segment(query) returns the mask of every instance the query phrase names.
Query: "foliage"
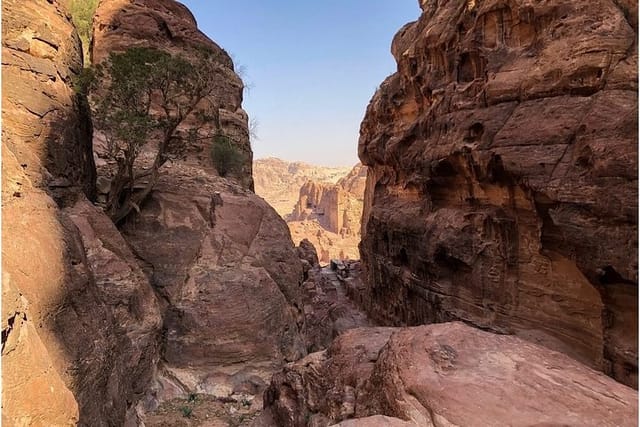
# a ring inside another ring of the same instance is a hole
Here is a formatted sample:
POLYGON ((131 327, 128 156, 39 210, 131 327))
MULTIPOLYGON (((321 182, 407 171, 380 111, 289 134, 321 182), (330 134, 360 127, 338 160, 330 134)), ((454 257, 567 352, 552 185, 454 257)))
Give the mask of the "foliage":
POLYGON ((89 64, 89 57, 88 53, 92 31, 92 23, 94 14, 99 0, 69 0, 69 10, 81 41, 82 41, 85 64, 89 64))
POLYGON ((240 171, 243 163, 243 156, 238 148, 228 137, 218 133, 214 138, 213 141, 211 154, 213 163, 220 176, 224 177, 232 173, 236 173, 240 171))
POLYGON ((89 92, 95 126, 103 132, 106 138, 109 157, 113 160, 117 167, 107 199, 106 213, 117 223, 124 219, 133 209, 139 210, 139 206, 149 194, 159 179, 159 169, 168 161, 184 156, 187 143, 210 136, 201 134, 201 128, 192 126, 189 130, 190 138, 182 137, 178 129, 188 117, 196 117, 201 125, 210 124, 217 132, 220 127, 217 105, 213 96, 221 65, 211 52, 204 50, 196 52, 196 58, 190 61, 178 55, 174 56, 158 49, 136 47, 121 53, 111 53, 106 61, 84 72, 76 81, 76 90, 89 92), (138 160, 143 147, 151 140, 155 140, 155 145, 144 152, 154 153, 146 162, 138 160), (205 111, 197 109, 204 103, 213 116, 208 116, 205 111))
POLYGON ((190 407, 186 406, 183 406, 180 408, 182 413, 183 417, 190 418, 191 418, 193 411, 194 410, 190 407))

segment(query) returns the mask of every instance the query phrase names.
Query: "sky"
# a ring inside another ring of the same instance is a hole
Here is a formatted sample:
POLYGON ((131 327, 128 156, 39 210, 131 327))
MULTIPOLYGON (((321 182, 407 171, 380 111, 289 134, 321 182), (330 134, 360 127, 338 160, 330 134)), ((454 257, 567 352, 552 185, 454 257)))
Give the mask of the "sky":
POLYGON ((257 139, 251 141, 255 159, 272 156, 291 161, 298 161, 327 166, 350 166, 356 163, 359 128, 369 101, 380 83, 397 69, 390 51, 391 39, 403 25, 417 19, 420 11, 416 0, 179 0, 193 12, 200 29, 229 53, 248 88, 245 92, 243 106, 250 118, 257 122, 257 139))

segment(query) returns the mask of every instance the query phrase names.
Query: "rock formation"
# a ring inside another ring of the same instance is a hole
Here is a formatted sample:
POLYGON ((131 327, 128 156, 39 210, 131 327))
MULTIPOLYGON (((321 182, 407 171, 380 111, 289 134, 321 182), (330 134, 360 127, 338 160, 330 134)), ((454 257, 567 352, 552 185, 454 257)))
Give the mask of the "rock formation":
POLYGON ((151 198, 142 211, 123 226, 124 236, 147 267, 153 285, 163 300, 164 323, 163 358, 158 377, 146 409, 154 409, 159 401, 190 394, 194 392, 226 397, 257 382, 258 388, 268 382, 272 372, 285 362, 296 360, 306 353, 301 332, 304 325, 298 288, 303 280, 302 265, 297 259, 286 225, 273 209, 251 192, 207 173, 200 168, 182 164, 174 164, 166 171, 151 198))
MULTIPOLYGON (((211 76, 219 85, 214 93, 215 103, 204 101, 197 109, 207 112, 207 116, 215 117, 218 123, 200 123, 198 118, 193 117, 185 123, 184 130, 201 126, 201 132, 212 133, 219 127, 234 143, 242 152, 244 161, 241 171, 235 177, 244 188, 253 188, 252 169, 252 151, 250 146, 247 114, 241 107, 244 84, 234 70, 233 62, 228 54, 199 30, 194 17, 185 6, 175 1, 163 0, 148 0, 132 2, 128 0, 101 0, 94 16, 93 35, 91 50, 92 63, 96 64, 101 62, 112 52, 119 52, 131 47, 152 47, 188 58, 193 56, 201 49, 209 50, 219 63, 216 76, 211 76)), ((190 144, 187 148, 187 157, 208 170, 213 170, 211 159, 211 141, 206 139, 190 144)), ((101 141, 98 137, 95 142, 97 156, 101 155, 101 141)))
POLYGON ((335 184, 307 181, 300 189, 298 201, 290 214, 285 217, 291 231, 294 241, 307 238, 316 245, 320 253, 320 260, 326 264, 331 258, 350 259, 359 259, 358 244, 359 243, 364 191, 366 179, 366 167, 358 164, 345 176, 335 184))
POLYGON ((385 80, 373 97, 361 127, 358 155, 368 168, 361 250, 368 285, 362 296, 370 316, 387 325, 413 325, 459 319, 483 329, 514 334, 564 352, 637 388, 637 3, 610 1, 458 1, 421 3, 421 19, 402 28, 393 40, 392 49, 399 71, 385 80))
POLYGON ((533 425, 634 426, 639 412, 636 392, 564 355, 513 336, 497 335, 456 322, 410 328, 363 328, 351 330, 339 336, 327 350, 311 354, 276 375, 266 393, 266 407, 271 413, 276 425, 284 427, 312 426, 328 426, 340 421, 340 426, 440 426, 533 425))
POLYGON ((132 409, 131 404, 141 397, 151 377, 152 368, 158 355, 159 308, 148 281, 118 231, 106 216, 86 200, 94 196, 95 172, 91 150, 91 126, 85 100, 76 95, 72 88, 72 80, 82 67, 81 46, 66 11, 57 2, 3 1, 3 50, 2 209, 3 213, 2 348, 3 385, 2 422, 7 425, 122 425, 132 409))
MULTIPOLYGON (((123 235, 139 259, 160 299, 163 320, 162 355, 146 397, 137 408, 143 418, 167 402, 186 398, 195 393, 211 398, 230 399, 241 394, 247 399, 259 398, 272 373, 286 362, 296 360, 306 354, 303 336, 304 322, 299 288, 303 280, 303 270, 285 223, 269 205, 250 191, 251 169, 245 168, 246 175, 239 180, 242 185, 217 177, 206 156, 198 156, 196 148, 186 158, 166 164, 160 170, 161 177, 148 200, 140 208, 140 212, 127 219, 121 226, 123 235)), ((94 21, 93 60, 98 61, 110 52, 140 45, 151 46, 175 53, 187 54, 200 46, 217 51, 222 59, 221 73, 211 77, 219 83, 213 107, 218 108, 224 129, 226 114, 237 115, 236 128, 246 133, 246 116, 241 108, 242 82, 233 71, 233 64, 224 51, 198 31, 195 20, 183 6, 171 0, 146 0, 133 3, 119 0, 103 0, 98 7, 94 21)), ((98 171, 108 171, 108 164, 98 171)), ((245 149, 250 150, 247 136, 245 149)))
POLYGON ((292 212, 299 198, 300 189, 307 181, 322 182, 334 184, 347 175, 351 169, 347 167, 330 167, 316 166, 301 162, 288 162, 272 157, 255 160, 253 166, 256 194, 262 197, 284 218, 292 212))

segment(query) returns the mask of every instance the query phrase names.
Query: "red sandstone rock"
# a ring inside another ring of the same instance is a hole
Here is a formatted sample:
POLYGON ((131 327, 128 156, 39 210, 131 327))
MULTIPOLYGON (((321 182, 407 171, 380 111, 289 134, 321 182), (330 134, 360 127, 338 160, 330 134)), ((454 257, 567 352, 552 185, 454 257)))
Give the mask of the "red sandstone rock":
POLYGON ((92 198, 95 184, 95 171, 91 149, 91 127, 86 108, 86 100, 75 95, 71 81, 82 66, 80 43, 69 17, 58 1, 3 1, 3 159, 2 205, 3 217, 3 346, 2 350, 3 380, 2 420, 4 425, 121 425, 135 421, 134 406, 146 390, 157 358, 161 320, 156 298, 136 259, 111 221, 87 201, 82 193, 92 198))
POLYGON ((361 128, 359 156, 369 168, 363 220, 362 260, 369 287, 361 296, 371 316, 387 325, 410 325, 459 319, 489 330, 512 333, 562 351, 637 388, 637 33, 636 4, 612 1, 457 1, 423 2, 421 19, 402 28, 393 41, 392 51, 398 63, 398 72, 386 79, 371 101, 361 128))
POLYGON ((337 183, 341 179, 348 175, 351 168, 345 167, 327 167, 312 165, 301 162, 287 162, 274 157, 254 160, 253 168, 256 194, 263 197, 283 218, 290 214, 298 200, 300 188, 309 180, 317 182, 337 183))
POLYGON ((187 163, 177 162, 167 167, 149 201, 142 208, 140 213, 126 222, 123 227, 125 237, 146 265, 153 284, 163 301, 165 335, 162 365, 144 409, 155 410, 159 401, 186 396, 193 391, 225 398, 242 390, 258 396, 273 372, 286 362, 296 360, 306 353, 301 333, 304 325, 299 289, 303 279, 303 272, 285 223, 269 205, 251 192, 187 163))
POLYGON ((306 182, 300 189, 299 198, 293 210, 286 218, 294 241, 306 238, 313 242, 318 249, 321 262, 327 265, 332 258, 347 259, 359 259, 358 242, 359 244, 364 190, 366 179, 366 167, 358 164, 345 176, 338 181, 335 185, 311 180, 306 182))
MULTIPOLYGON (((112 52, 122 51, 132 47, 152 47, 189 58, 198 50, 203 48, 209 50, 219 63, 215 77, 211 76, 218 84, 213 97, 214 103, 205 100, 196 108, 206 112, 208 116, 219 117, 221 130, 233 141, 243 154, 243 169, 235 178, 245 188, 253 188, 252 167, 252 153, 249 140, 248 115, 241 107, 244 86, 243 82, 235 72, 232 60, 226 52, 197 28, 197 24, 191 12, 182 4, 173 0, 101 0, 94 16, 91 55, 92 63, 100 63, 112 52)), ((189 160, 213 172, 211 161, 211 141, 206 140, 188 145, 187 152, 189 160)), ((184 122, 184 130, 197 125, 205 132, 213 133, 216 129, 212 123, 201 124, 195 116, 184 122)))
POLYGON ((512 336, 496 335, 455 322, 411 328, 362 328, 349 331, 337 338, 327 352, 313 353, 275 376, 266 394, 266 404, 279 426, 327 425, 342 420, 356 418, 338 425, 375 425, 371 416, 396 417, 392 425, 403 425, 398 419, 415 426, 559 425, 576 426, 634 426, 638 415, 637 392, 559 353, 512 336), (323 423, 312 424, 322 417, 323 423))

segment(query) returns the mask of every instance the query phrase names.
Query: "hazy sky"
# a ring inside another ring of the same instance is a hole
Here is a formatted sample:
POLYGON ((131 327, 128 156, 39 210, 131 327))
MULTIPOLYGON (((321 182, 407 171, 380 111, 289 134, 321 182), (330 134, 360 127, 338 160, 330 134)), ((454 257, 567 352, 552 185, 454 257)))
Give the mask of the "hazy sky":
POLYGON ((258 120, 257 139, 253 143, 254 158, 271 156, 329 166, 352 165, 357 162, 357 146, 359 126, 367 105, 377 86, 397 68, 390 51, 391 39, 403 25, 419 18, 418 0, 182 0, 194 14, 201 30, 231 54, 249 90, 245 92, 244 107, 250 117, 258 120))

